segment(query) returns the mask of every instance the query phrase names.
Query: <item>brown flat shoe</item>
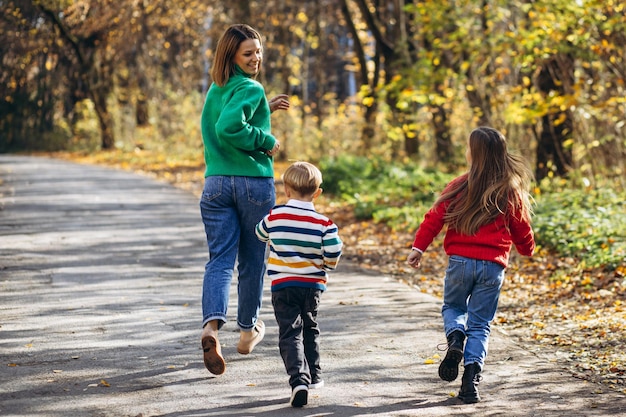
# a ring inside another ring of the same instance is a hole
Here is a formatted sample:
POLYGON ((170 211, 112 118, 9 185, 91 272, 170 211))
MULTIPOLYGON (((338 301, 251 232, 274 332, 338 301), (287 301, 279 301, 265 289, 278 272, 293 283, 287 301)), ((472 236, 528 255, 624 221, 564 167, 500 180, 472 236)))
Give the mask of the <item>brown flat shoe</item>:
POLYGON ((221 353, 221 346, 218 339, 215 336, 209 335, 203 337, 201 343, 202 343, 204 364, 207 370, 215 375, 220 375, 224 373, 226 365, 221 353))
POLYGON ((254 327, 250 332, 240 331, 240 340, 238 344, 237 349, 238 353, 243 354, 247 354, 251 353, 256 345, 263 339, 265 332, 265 326, 262 320, 258 320, 254 327))

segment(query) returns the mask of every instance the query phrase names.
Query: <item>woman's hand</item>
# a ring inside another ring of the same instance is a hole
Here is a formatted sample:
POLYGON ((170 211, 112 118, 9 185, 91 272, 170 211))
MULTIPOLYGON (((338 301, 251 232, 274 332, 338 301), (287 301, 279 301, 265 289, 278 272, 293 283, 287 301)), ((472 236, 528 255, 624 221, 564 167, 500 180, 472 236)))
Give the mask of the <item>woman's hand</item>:
POLYGON ((276 142, 273 148, 272 149, 267 151, 266 154, 270 156, 275 156, 277 152, 278 153, 280 147, 280 143, 277 139, 276 142))
POLYGON ((270 110, 272 113, 277 110, 285 110, 289 108, 290 106, 289 99, 288 101, 289 96, 285 94, 281 94, 271 98, 268 102, 269 104, 270 110))
POLYGON ((422 253, 416 250, 412 250, 410 254, 409 254, 407 258, 407 262, 411 267, 416 268, 416 269, 420 267, 421 263, 422 253))

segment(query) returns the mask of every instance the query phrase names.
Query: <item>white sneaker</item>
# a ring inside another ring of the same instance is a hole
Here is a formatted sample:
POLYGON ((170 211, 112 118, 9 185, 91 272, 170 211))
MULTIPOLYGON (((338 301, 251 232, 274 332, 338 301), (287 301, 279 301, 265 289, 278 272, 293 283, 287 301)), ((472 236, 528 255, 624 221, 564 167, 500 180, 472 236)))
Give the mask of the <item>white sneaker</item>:
POLYGON ((309 389, 318 389, 324 387, 324 381, 322 380, 318 380, 318 381, 309 385, 309 389))
POLYGON ((305 385, 300 385, 293 388, 291 396, 290 403, 293 407, 302 407, 307 404, 308 400, 308 387, 305 385))

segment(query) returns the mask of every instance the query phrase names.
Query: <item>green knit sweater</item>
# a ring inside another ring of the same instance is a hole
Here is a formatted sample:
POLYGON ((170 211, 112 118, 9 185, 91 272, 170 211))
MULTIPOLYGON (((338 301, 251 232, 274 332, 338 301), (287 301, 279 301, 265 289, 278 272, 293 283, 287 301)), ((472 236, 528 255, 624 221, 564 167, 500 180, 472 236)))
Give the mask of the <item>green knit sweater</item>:
POLYGON ((208 91, 201 118, 201 128, 204 147, 204 157, 206 166, 205 177, 219 175, 261 177, 273 177, 273 159, 265 153, 274 147, 276 140, 271 133, 270 110, 263 86, 236 66, 236 71, 222 88, 213 82, 208 91))

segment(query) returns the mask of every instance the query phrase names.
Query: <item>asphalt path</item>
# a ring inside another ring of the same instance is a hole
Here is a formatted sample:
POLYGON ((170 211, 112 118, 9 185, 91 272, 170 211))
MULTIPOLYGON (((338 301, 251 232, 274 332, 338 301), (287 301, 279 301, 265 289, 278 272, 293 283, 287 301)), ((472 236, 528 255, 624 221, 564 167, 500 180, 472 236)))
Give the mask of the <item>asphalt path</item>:
POLYGON ((196 195, 133 173, 39 157, 0 155, 0 416, 127 416, 132 417, 273 416, 621 416, 626 415, 626 395, 576 378, 560 367, 549 351, 528 351, 502 333, 494 330, 480 391, 484 401, 467 406, 455 397, 461 380, 450 383, 439 380, 436 369, 444 354, 436 348, 444 341, 439 310, 441 301, 387 277, 364 272, 345 262, 332 274, 321 304, 322 354, 325 387, 311 392, 308 405, 299 410, 290 407, 288 379, 278 352, 277 327, 273 317, 267 281, 261 317, 267 325, 266 339, 248 356, 236 353, 238 334, 234 321, 236 279, 233 283, 229 320, 220 335, 227 366, 225 375, 214 377, 203 366, 200 340, 202 275, 207 253, 196 195))

